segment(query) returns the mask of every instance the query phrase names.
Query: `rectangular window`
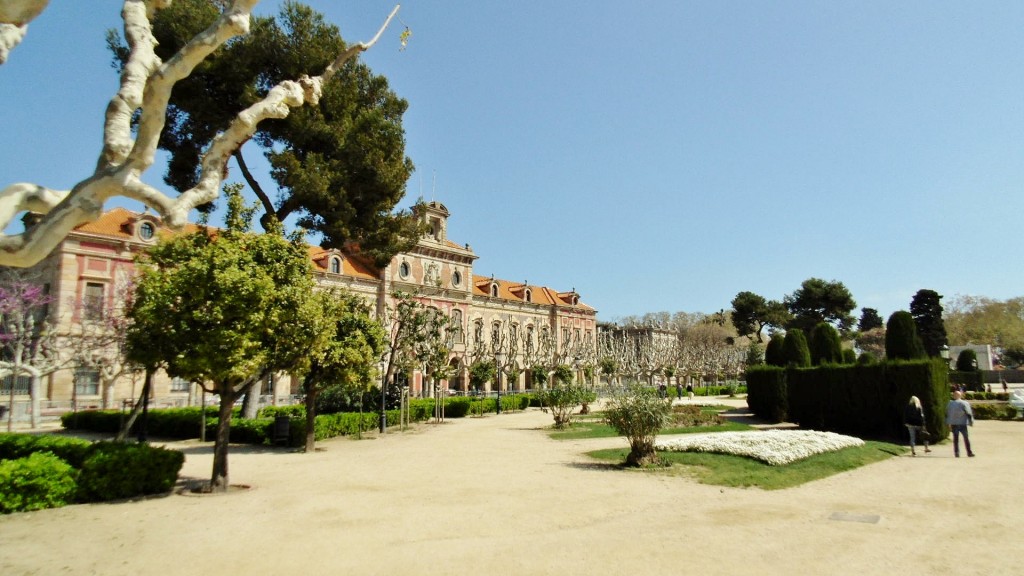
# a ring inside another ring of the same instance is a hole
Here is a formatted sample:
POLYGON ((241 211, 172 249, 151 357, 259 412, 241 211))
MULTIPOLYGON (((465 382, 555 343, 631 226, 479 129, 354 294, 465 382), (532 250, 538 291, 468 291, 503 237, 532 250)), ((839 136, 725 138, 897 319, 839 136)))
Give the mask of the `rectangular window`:
POLYGON ((95 396, 99 394, 99 371, 94 369, 84 368, 79 368, 75 373, 74 379, 75 393, 78 396, 95 396))
POLYGON ((100 283, 95 283, 91 282, 86 284, 83 302, 84 312, 84 319, 94 321, 103 319, 104 284, 100 283))
POLYGON ((190 382, 181 378, 176 377, 172 379, 170 386, 170 392, 188 392, 190 382))
MULTIPOLYGON (((27 375, 21 375, 17 378, 17 382, 15 385, 15 395, 29 395, 31 388, 31 376, 27 375)), ((8 396, 10 395, 12 382, 14 382, 14 375, 7 375, 0 380, 0 394, 8 396)))

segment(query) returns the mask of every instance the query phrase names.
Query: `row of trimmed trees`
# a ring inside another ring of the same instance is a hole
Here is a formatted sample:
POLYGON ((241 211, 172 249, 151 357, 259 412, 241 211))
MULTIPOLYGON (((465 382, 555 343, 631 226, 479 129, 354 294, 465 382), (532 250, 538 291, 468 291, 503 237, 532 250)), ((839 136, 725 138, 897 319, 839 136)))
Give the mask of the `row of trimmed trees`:
MULTIPOLYGON (((870 363, 878 359, 872 353, 864 352, 858 357, 852 348, 843 348, 840 333, 830 324, 821 321, 811 332, 809 339, 799 327, 787 330, 785 334, 776 333, 770 339, 765 351, 765 363, 769 365, 782 366, 804 367, 834 364, 870 363)), ((886 325, 885 335, 884 358, 888 360, 905 360, 930 358, 923 344, 913 317, 910 312, 898 311, 891 315, 886 325)))

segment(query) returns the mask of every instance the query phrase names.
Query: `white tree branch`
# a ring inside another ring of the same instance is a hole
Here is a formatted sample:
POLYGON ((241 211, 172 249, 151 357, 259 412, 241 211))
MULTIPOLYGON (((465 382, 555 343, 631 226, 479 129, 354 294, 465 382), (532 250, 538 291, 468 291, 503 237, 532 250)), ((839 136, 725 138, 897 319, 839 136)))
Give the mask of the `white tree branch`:
MULTIPOLYGON (((156 55, 151 20, 156 11, 169 5, 172 0, 125 0, 122 13, 130 54, 122 73, 120 89, 107 106, 102 147, 95 172, 68 191, 58 191, 28 183, 14 184, 0 191, 0 228, 6 229, 20 213, 27 211, 42 214, 40 220, 20 234, 0 234, 0 266, 27 267, 39 262, 76 227, 100 217, 105 200, 119 195, 139 201, 160 213, 168 227, 179 228, 186 224, 191 210, 218 198, 231 155, 255 133, 260 122, 269 118, 285 118, 293 107, 318 103, 324 85, 346 62, 375 44, 401 8, 397 5, 370 41, 352 45, 336 58, 320 76, 283 82, 276 86, 260 101, 241 112, 210 144, 201 162, 201 176, 197 186, 173 198, 141 181, 141 175, 153 165, 160 135, 165 127, 167 105, 175 83, 191 74, 195 67, 230 38, 248 32, 251 12, 258 0, 234 0, 211 26, 196 36, 164 63, 156 55), (132 115, 141 110, 134 138, 131 127, 132 115)), ((10 0, 0 5, 0 24, 10 5, 23 4, 38 8, 37 14, 46 6, 47 0, 10 0)))
POLYGON ((27 32, 27 24, 38 16, 46 7, 49 0, 4 0, 0 5, 0 65, 5 63, 10 51, 21 42, 27 32))

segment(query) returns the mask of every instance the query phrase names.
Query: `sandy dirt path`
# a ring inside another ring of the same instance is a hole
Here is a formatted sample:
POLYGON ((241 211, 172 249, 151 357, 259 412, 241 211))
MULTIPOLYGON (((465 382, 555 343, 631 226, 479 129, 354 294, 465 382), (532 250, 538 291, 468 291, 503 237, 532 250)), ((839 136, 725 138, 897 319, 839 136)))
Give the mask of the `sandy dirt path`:
MULTIPOLYGON (((296 575, 341 574, 500 574, 533 575, 612 574, 932 574, 983 575, 1024 573, 1024 479, 1024 424, 981 420, 970 432, 979 457, 954 459, 948 443, 925 457, 899 457, 788 490, 735 489, 701 485, 685 477, 616 470, 582 455, 592 448, 627 445, 624 439, 553 441, 541 430, 551 424, 550 415, 533 411, 462 419, 361 441, 335 439, 318 444, 322 450, 310 455, 268 448, 233 447, 230 460, 232 482, 252 485, 252 489, 221 496, 174 495, 133 502, 87 505, 0 517, 0 575, 43 574, 182 574, 296 575)), ((211 446, 188 442, 172 444, 187 453, 183 478, 206 478, 211 468, 211 446)))

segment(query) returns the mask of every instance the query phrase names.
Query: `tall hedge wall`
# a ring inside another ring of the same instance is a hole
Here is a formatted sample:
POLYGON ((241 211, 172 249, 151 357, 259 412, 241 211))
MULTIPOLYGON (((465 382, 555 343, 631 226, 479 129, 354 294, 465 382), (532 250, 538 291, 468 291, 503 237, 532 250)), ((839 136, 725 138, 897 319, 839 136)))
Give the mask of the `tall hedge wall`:
POLYGON ((943 424, 944 405, 948 399, 948 385, 946 365, 940 360, 916 360, 887 362, 869 365, 831 365, 815 368, 789 368, 757 367, 748 370, 748 405, 758 417, 774 422, 788 421, 799 424, 802 428, 831 431, 858 436, 901 438, 905 433, 902 420, 903 409, 911 395, 917 395, 925 409, 928 430, 934 437, 945 438, 949 432, 943 424))

